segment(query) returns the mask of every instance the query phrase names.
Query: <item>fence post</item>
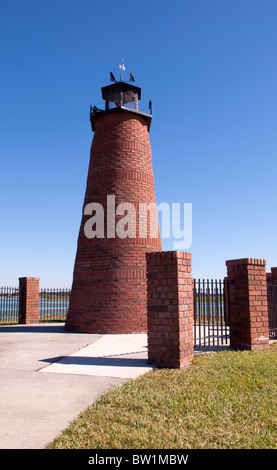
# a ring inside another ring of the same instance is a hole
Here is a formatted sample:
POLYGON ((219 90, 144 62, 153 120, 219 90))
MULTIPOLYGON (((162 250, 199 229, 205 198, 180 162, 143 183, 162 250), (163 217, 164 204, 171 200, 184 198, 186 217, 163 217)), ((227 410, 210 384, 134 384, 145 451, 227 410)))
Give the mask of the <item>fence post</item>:
POLYGON ((194 351, 193 340, 193 285, 191 275, 191 254, 178 251, 171 251, 167 252, 154 252, 146 254, 147 266, 147 307, 148 314, 147 318, 148 332, 148 361, 155 364, 159 367, 181 368, 187 364, 192 360, 194 351))
POLYGON ((266 261, 261 259, 244 258, 246 259, 230 260, 226 261, 229 284, 229 308, 230 330, 230 346, 236 349, 262 349, 268 347, 269 343, 268 301, 267 300, 267 280, 265 268, 266 261))
POLYGON ((277 284, 277 267, 271 267, 270 280, 271 283, 276 284, 277 284))
POLYGON ((24 324, 39 323, 39 282, 40 278, 28 277, 20 277, 19 280, 19 317, 18 324, 24 324))

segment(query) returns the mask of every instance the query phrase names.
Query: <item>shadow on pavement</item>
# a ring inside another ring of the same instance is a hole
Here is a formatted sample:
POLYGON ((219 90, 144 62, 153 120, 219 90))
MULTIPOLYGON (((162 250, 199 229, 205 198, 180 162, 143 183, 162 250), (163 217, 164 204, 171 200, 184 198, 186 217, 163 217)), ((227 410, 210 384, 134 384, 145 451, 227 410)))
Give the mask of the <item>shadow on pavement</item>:
POLYGON ((6 333, 10 332, 13 333, 19 332, 20 333, 61 333, 72 334, 72 333, 65 330, 64 327, 64 323, 62 324, 50 324, 42 325, 44 324, 28 325, 23 325, 25 324, 20 325, 0 326, 0 335, 2 333, 1 332, 6 333))
POLYGON ((122 355, 121 357, 117 356, 110 357, 78 356, 69 356, 63 357, 61 356, 44 359, 41 360, 41 362, 54 363, 61 361, 62 364, 71 365, 101 366, 124 367, 145 367, 149 365, 147 358, 127 357, 127 355, 122 355))

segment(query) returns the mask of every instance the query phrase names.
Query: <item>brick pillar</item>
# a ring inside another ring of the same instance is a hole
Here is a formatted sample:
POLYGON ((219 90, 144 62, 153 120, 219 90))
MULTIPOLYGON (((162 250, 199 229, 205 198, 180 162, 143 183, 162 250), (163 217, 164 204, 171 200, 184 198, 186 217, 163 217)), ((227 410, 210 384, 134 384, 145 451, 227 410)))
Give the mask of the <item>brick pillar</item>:
POLYGON ((19 324, 24 324, 39 323, 39 282, 40 278, 28 277, 19 278, 19 324))
POLYGON ((146 254, 147 264, 148 324, 148 359, 149 363, 154 363, 159 367, 166 367, 179 368, 184 366, 192 360, 193 356, 193 285, 191 275, 191 254, 177 251, 171 251, 167 252, 154 252, 146 254))
POLYGON ((256 259, 247 258, 243 259, 233 260, 226 261, 229 286, 230 344, 234 349, 262 349, 268 347, 269 341, 268 309, 267 298, 267 284, 265 266, 267 261, 260 259, 256 259))

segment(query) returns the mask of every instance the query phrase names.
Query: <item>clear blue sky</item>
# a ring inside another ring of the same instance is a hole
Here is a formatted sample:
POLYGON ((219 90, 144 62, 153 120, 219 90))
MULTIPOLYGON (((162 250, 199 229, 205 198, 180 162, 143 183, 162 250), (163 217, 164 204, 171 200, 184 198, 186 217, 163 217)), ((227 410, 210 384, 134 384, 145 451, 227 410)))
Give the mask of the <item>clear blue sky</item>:
MULTIPOLYGON (((192 203, 193 216, 192 251, 193 275, 198 278, 222 278, 226 273, 225 260, 244 257, 267 258, 267 270, 277 265, 277 224, 276 220, 277 180, 277 0, 131 0, 104 1, 88 0, 0 0, 0 104, 0 157, 1 226, 0 233, 0 285, 17 285, 19 276, 40 276, 42 287, 70 287, 86 183, 92 133, 89 120, 89 105, 101 103, 101 86, 109 85, 109 71, 119 75, 119 64, 124 56, 127 77, 131 71, 142 90, 142 101, 153 100, 153 118, 150 134, 157 202, 192 203)), ((173 240, 164 240, 163 250, 173 250, 173 240)))

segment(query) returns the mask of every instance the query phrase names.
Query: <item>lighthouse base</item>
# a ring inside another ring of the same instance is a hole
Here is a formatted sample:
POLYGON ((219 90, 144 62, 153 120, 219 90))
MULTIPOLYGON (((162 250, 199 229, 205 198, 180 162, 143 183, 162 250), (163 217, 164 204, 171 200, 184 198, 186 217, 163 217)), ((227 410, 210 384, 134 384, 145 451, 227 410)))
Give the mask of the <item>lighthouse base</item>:
POLYGON ((135 274, 126 269, 121 274, 121 278, 112 276, 113 273, 106 271, 102 271, 100 278, 91 280, 87 279, 77 280, 73 282, 69 309, 65 326, 66 331, 85 333, 104 334, 116 334, 145 333, 147 330, 147 296, 146 273, 143 269, 139 269, 135 276, 127 278, 127 274, 135 274))

